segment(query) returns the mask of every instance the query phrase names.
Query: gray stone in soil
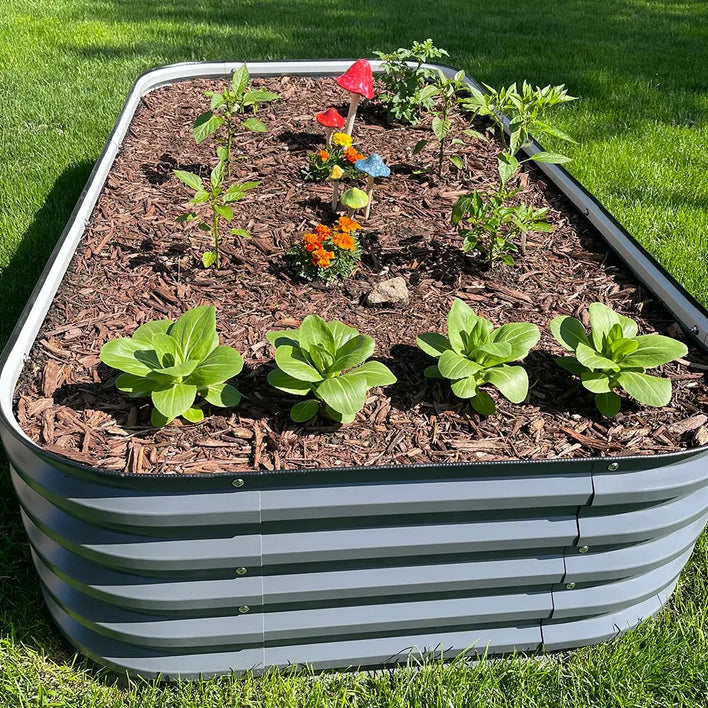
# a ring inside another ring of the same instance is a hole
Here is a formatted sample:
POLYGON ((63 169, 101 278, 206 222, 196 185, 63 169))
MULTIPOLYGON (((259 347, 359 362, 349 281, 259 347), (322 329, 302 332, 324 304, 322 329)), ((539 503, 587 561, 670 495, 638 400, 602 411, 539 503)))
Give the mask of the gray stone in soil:
POLYGON ((367 295, 365 301, 366 306, 389 305, 406 305, 409 301, 409 292, 404 277, 396 277, 391 279, 377 283, 367 295))

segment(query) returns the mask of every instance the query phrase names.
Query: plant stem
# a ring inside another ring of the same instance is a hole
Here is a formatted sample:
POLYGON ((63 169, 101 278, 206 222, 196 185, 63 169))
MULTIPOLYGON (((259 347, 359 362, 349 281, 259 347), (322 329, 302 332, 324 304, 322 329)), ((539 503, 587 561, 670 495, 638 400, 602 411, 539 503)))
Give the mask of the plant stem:
POLYGON ((215 265, 218 270, 220 267, 220 255, 219 244, 218 221, 218 215, 215 210, 213 213, 213 221, 212 230, 214 246, 215 258, 215 265))
POLYGON ((226 171, 227 177, 231 177, 231 154, 233 135, 233 128, 230 116, 227 120, 227 148, 226 167, 226 171))

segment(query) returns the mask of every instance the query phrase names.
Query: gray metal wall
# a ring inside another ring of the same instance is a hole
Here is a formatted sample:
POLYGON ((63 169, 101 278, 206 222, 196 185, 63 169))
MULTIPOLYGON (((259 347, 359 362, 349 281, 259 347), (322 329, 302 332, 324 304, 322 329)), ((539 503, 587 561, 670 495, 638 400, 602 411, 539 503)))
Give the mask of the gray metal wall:
POLYGON ((707 452, 617 460, 618 470, 608 471, 609 460, 576 460, 533 463, 492 463, 431 468, 327 471, 241 477, 164 478, 107 476, 36 453, 7 435, 4 441, 14 463, 13 480, 50 613, 73 644, 100 663, 143 676, 189 677, 300 663, 320 668, 383 665, 406 659, 408 651, 444 651, 449 657, 471 648, 496 654, 513 650, 561 649, 604 640, 657 611, 670 593, 708 517, 707 452))

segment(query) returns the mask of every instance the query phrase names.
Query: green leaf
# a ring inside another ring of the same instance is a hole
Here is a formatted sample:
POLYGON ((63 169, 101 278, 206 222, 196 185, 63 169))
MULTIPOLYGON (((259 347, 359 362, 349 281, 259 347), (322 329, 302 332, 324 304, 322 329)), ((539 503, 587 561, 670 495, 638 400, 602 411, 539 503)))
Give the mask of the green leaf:
POLYGON ((568 316, 559 316, 552 319, 550 323, 550 329, 556 341, 569 351, 575 351, 580 342, 590 347, 590 341, 583 325, 578 319, 568 316))
POLYGON ((157 382, 148 378, 127 373, 122 373, 116 380, 115 385, 118 390, 128 394, 132 397, 144 397, 149 396, 153 389, 158 386, 157 382))
POLYGON ((242 105, 247 106, 277 100, 281 97, 277 94, 264 89, 254 89, 247 92, 246 93, 243 100, 242 105))
POLYGON ((534 132, 536 133, 540 131, 541 133, 572 143, 578 143, 572 137, 559 128, 550 125, 536 119, 534 127, 534 132))
POLYGON ((619 371, 620 367, 613 361, 598 354, 596 350, 581 342, 576 349, 576 356, 579 362, 590 369, 608 369, 614 371, 619 371))
POLYGON ((540 331, 537 325, 530 323, 509 323, 500 327, 492 332, 491 339, 492 342, 504 342, 509 344, 511 348, 510 357, 510 361, 517 360, 525 357, 533 346, 540 340, 540 331))
POLYGON ((231 85, 234 92, 238 94, 242 93, 248 85, 250 77, 245 63, 233 72, 231 85))
POLYGON ((617 383, 631 396, 643 404, 654 407, 661 407, 665 406, 670 402, 671 396, 671 382, 670 380, 637 372, 621 371, 616 378, 617 383))
POLYGON ((223 408, 229 408, 237 406, 240 402, 242 397, 239 391, 232 385, 225 383, 211 384, 207 388, 200 391, 206 401, 215 406, 223 408))
POLYGON ((503 185, 507 183, 513 176, 520 166, 520 164, 514 156, 507 153, 500 153, 497 158, 498 171, 502 184, 503 185))
POLYGON ((218 335, 216 329, 216 309, 212 306, 198 306, 184 313, 174 324, 170 330, 170 336, 177 340, 185 359, 196 359, 201 361, 218 346, 218 335))
POLYGON ((444 120, 437 115, 433 117, 432 124, 432 129, 435 136, 440 142, 445 139, 449 133, 451 124, 449 120, 444 120))
POLYGON ((479 318, 469 306, 460 299, 455 299, 448 314, 447 321, 448 327, 449 341, 452 349, 460 353, 465 352, 467 343, 464 335, 472 330, 479 318))
POLYGON ((437 379, 441 379, 445 378, 441 374, 437 365, 432 365, 427 367, 424 371, 424 376, 427 378, 437 379))
POLYGON ((238 351, 229 346, 221 345, 212 350, 208 355, 187 379, 188 383, 193 384, 200 388, 224 382, 240 373, 243 367, 243 360, 238 351))
POLYGON ((360 411, 366 401, 367 383, 365 376, 352 376, 347 374, 323 380, 316 388, 316 394, 329 406, 334 410, 343 415, 353 415, 360 411))
POLYGON ((331 368, 331 371, 339 372, 357 366, 368 359, 373 354, 375 347, 375 343, 372 337, 365 335, 357 335, 349 340, 337 350, 336 358, 331 368))
POLYGON ((491 365, 504 363, 511 360, 512 347, 510 343, 506 342, 485 342, 475 347, 475 359, 486 365, 491 365), (484 355, 482 358, 478 356, 480 353, 484 355))
POLYGON ((563 164, 571 161, 572 159, 559 153, 540 151, 533 155, 530 159, 536 162, 541 163, 563 164))
POLYGON ((241 228, 235 228, 230 230, 230 233, 233 235, 242 237, 248 239, 252 238, 251 237, 250 233, 245 229, 241 228))
POLYGON ((299 329, 289 329, 287 330, 281 330, 271 331, 266 334, 266 339, 276 348, 283 344, 287 344, 293 346, 299 346, 299 329))
POLYGON ((189 203, 194 204, 199 204, 206 203, 209 199, 210 195, 205 189, 201 189, 196 192, 194 196, 189 203))
POLYGON ((616 393, 612 392, 608 393, 595 394, 595 402, 596 406, 600 412, 607 417, 614 417, 619 412, 621 405, 621 399, 616 393))
POLYGON ((201 178, 193 173, 182 170, 174 170, 174 173, 177 178, 186 185, 196 191, 202 191, 205 189, 201 178))
POLYGON ((224 121, 223 117, 216 115, 210 110, 198 116, 193 125, 193 136, 197 144, 201 143, 208 137, 217 131, 224 121))
POLYGON ((320 372, 324 375, 333 371, 334 356, 322 346, 315 344, 313 344, 307 353, 307 357, 319 372, 320 372))
POLYGON ((327 326, 330 330, 334 339, 337 350, 354 337, 359 336, 359 331, 346 325, 340 321, 336 320, 333 320, 326 323, 327 326))
POLYGON ((160 332, 156 332, 152 338, 151 345, 157 356, 161 368, 171 367, 182 362, 185 358, 177 340, 168 334, 160 332))
POLYGON ((328 416, 333 420, 342 424, 349 424, 355 420, 357 414, 346 415, 342 414, 328 406, 326 406, 325 409, 328 416))
POLYGON ((225 100, 223 94, 218 92, 215 92, 211 94, 210 108, 213 110, 219 108, 225 104, 225 100))
POLYGON ((451 389, 454 395, 462 399, 469 399, 476 395, 477 391, 477 383, 475 377, 471 376, 472 377, 462 378, 451 382, 451 389))
POLYGON ((241 126, 253 132, 258 132, 263 133, 268 132, 267 126, 261 121, 254 117, 250 117, 242 121, 241 126))
POLYGON ((232 208, 228 206, 224 205, 215 204, 213 208, 216 213, 220 216, 227 221, 233 219, 234 213, 232 208))
POLYGON ((686 345, 676 339, 656 334, 637 336, 634 341, 638 343, 638 348, 632 353, 625 357, 622 363, 622 367, 629 366, 636 366, 644 368, 652 368, 685 356, 688 352, 686 345))
POLYGON ((579 363, 575 357, 570 357, 562 356, 556 358, 556 362, 560 367, 573 374, 578 375, 589 371, 588 368, 579 363))
POLYGON ((199 407, 191 407, 182 414, 182 417, 189 422, 193 423, 197 423, 201 422, 204 418, 204 414, 203 410, 199 407))
POLYGON ((412 154, 415 155, 419 154, 428 143, 428 141, 424 139, 422 139, 418 141, 413 149, 412 154))
POLYGON ((310 351, 314 345, 322 346, 326 351, 333 355, 337 354, 337 349, 333 335, 324 320, 315 314, 311 314, 304 318, 299 331, 299 341, 300 345, 304 351, 310 351))
POLYGON ((166 319, 164 320, 155 320, 147 322, 137 328, 132 336, 132 340, 151 343, 154 335, 158 333, 166 334, 174 321, 166 319))
POLYGON ((225 172, 225 162, 220 160, 213 169, 210 174, 210 181, 212 190, 215 190, 222 184, 225 172))
POLYGON ((528 392, 528 377, 524 368, 520 366, 505 366, 494 367, 486 370, 481 374, 484 380, 496 387, 504 397, 513 403, 520 403, 525 400, 528 392))
POLYGON ((205 268, 208 268, 215 263, 216 259, 216 254, 212 251, 205 251, 202 256, 202 262, 205 268))
POLYGON ((496 406, 493 400, 486 391, 479 389, 476 395, 470 399, 470 403, 475 410, 482 415, 493 415, 496 411, 496 406))
POLYGON ((451 155, 453 156, 449 156, 449 159, 452 164, 459 170, 463 170, 464 166, 464 164, 462 158, 458 155, 451 155))
POLYGON ((216 152, 217 158, 221 161, 228 162, 230 156, 228 150, 225 146, 221 145, 216 148, 216 152))
POLYGON ((162 427, 170 423, 174 418, 170 418, 164 415, 157 410, 157 408, 153 408, 151 415, 151 425, 154 427, 162 427))
POLYGON ((286 373, 302 381, 317 382, 321 381, 323 377, 305 358, 300 348, 289 345, 282 345, 277 347, 275 356, 275 360, 279 368, 286 373))
POLYGON ((187 360, 187 361, 170 366, 156 369, 147 376, 154 377, 167 376, 175 379, 187 377, 194 371, 199 362, 196 360, 187 360))
POLYGON ((311 383, 299 380, 289 375, 277 368, 275 368, 268 373, 267 380, 270 385, 279 390, 294 395, 307 395, 312 389, 311 383))
POLYGON ((396 383, 397 380, 389 368, 382 363, 377 361, 370 361, 365 363, 348 373, 347 376, 363 376, 366 380, 367 388, 378 386, 386 386, 396 383))
POLYGON ((438 333, 430 333, 424 333, 418 336, 416 341, 419 348, 427 354, 436 358, 440 356, 443 352, 452 349, 448 338, 438 333))
POLYGON ((100 360, 105 364, 115 369, 138 376, 145 376, 151 371, 151 367, 135 358, 135 353, 140 352, 151 351, 146 343, 129 338, 118 338, 110 341, 103 345, 100 354, 100 360))
POLYGON ((441 355, 438 360, 438 368, 441 374, 446 378, 455 380, 472 376, 484 368, 467 358, 452 350, 448 350, 441 355))
POLYGON ((418 93, 418 98, 419 102, 423 102, 427 101, 431 99, 439 93, 438 87, 432 84, 428 84, 420 89, 418 93))
POLYGON ((299 402, 292 407, 290 411, 290 416, 293 421, 297 423, 303 423, 312 419, 318 412, 320 404, 317 400, 311 399, 299 402))
POLYGON ((611 392, 612 388, 610 384, 610 376, 601 372, 589 372, 587 371, 580 374, 581 382, 584 388, 593 393, 599 394, 611 392))
POLYGON ((181 415, 187 410, 192 407, 196 396, 197 390, 196 386, 184 383, 176 383, 163 389, 154 390, 151 395, 152 402, 156 409, 164 416, 169 419, 173 419, 181 415))
POLYGON ((619 324, 625 337, 629 338, 634 337, 637 333, 638 328, 636 323, 629 318, 620 315, 605 305, 599 302, 593 302, 588 309, 588 313, 592 330, 592 340, 595 348, 598 352, 603 351, 605 339, 613 325, 619 324))

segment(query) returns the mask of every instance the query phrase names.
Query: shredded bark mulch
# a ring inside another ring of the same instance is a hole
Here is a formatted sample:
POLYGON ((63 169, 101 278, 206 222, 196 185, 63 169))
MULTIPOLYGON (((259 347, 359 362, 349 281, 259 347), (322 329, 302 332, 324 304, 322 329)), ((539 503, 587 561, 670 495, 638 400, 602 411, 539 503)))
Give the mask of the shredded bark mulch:
POLYGON ((546 327, 553 316, 566 313, 585 320, 588 304, 598 300, 639 321, 641 333, 657 332, 683 338, 668 312, 629 274, 569 204, 532 169, 520 174, 518 200, 550 208, 553 233, 530 235, 527 254, 514 266, 487 270, 464 253, 448 217, 459 194, 495 184, 497 143, 464 137, 462 173, 447 165, 439 182, 417 171, 435 161, 433 144, 414 157, 413 147, 430 132, 429 119, 415 127, 387 126, 375 101, 360 110, 353 137, 362 153, 379 152, 392 168, 391 178, 377 184, 373 209, 362 236, 365 251, 362 266, 350 280, 332 288, 299 282, 289 273, 284 255, 297 238, 316 223, 332 223, 330 185, 305 183, 299 174, 308 153, 323 147, 323 136, 313 114, 333 104, 345 115, 347 98, 332 80, 283 77, 254 81, 283 97, 258 112, 270 129, 267 134, 243 133, 236 142, 233 181, 256 180, 261 185, 236 206, 232 227, 246 227, 254 236, 249 242, 227 235, 223 243, 224 260, 221 271, 203 270, 200 259, 211 238, 192 224, 175 223, 190 195, 172 173, 182 168, 207 176, 214 163, 212 140, 196 145, 191 134, 192 122, 207 106, 204 89, 221 89, 225 82, 197 80, 162 88, 144 97, 88 225, 84 237, 38 337, 16 391, 16 412, 23 430, 45 448, 81 462, 128 473, 194 473, 518 459, 569 458, 667 453, 708 443, 706 359, 693 347, 687 358, 656 371, 672 380, 674 393, 669 407, 654 410, 624 399, 621 414, 609 421, 595 410, 592 396, 552 361, 561 351, 546 327), (174 423, 160 430, 149 427, 149 399, 130 399, 113 388, 116 373, 99 362, 100 347, 111 338, 130 336, 137 326, 154 318, 173 318, 200 304, 215 304, 221 341, 240 350, 247 364, 235 384, 245 396, 237 410, 208 409, 205 421, 196 425, 174 423), (341 427, 321 420, 302 426, 291 423, 287 412, 295 400, 270 388, 265 380, 274 354, 264 335, 272 329, 295 327, 313 311, 326 319, 339 319, 376 338, 376 357, 388 365, 399 379, 393 387, 372 390, 365 407, 352 425, 341 427), (498 405, 497 414, 484 419, 450 393, 449 383, 426 380, 422 372, 432 361, 414 345, 418 332, 445 331, 445 315, 456 296, 498 325, 514 321, 536 322, 543 338, 524 362, 531 384, 527 403, 515 406, 490 390, 498 405), (376 282, 397 276, 405 278, 410 292, 409 306, 385 309, 364 307, 364 297, 376 282))

